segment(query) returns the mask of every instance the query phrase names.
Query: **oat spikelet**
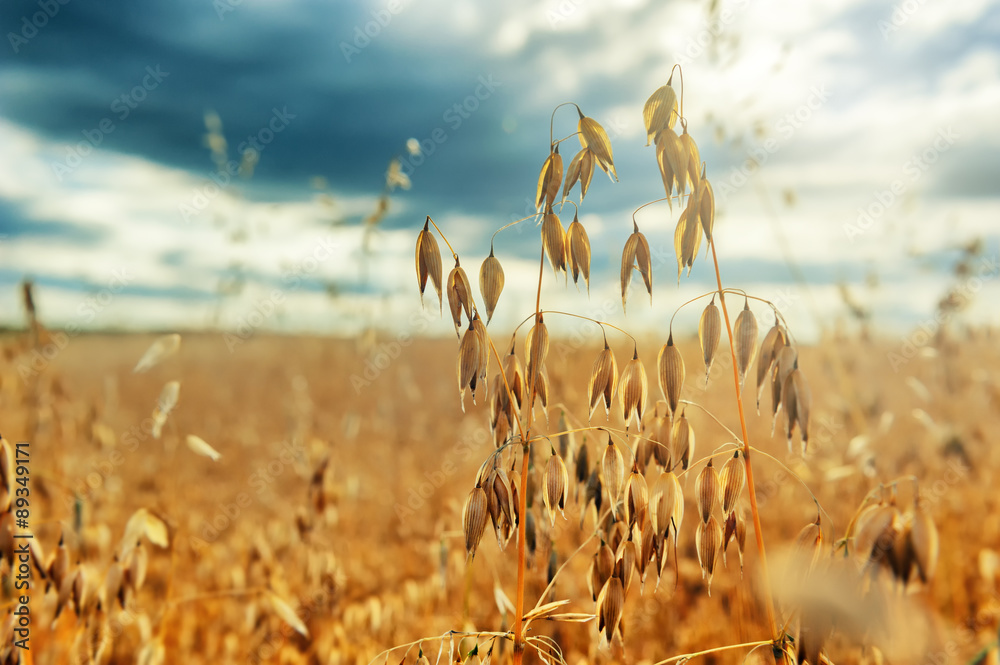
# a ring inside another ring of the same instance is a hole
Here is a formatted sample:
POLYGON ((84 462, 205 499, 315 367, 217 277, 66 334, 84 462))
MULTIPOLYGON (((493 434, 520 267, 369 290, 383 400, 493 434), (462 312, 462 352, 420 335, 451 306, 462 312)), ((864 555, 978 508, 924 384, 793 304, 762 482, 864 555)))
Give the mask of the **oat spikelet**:
POLYGON ((166 421, 169 414, 177 404, 179 395, 179 381, 170 381, 164 385, 152 414, 153 425, 152 428, 152 434, 154 439, 159 439, 162 432, 162 428, 166 421))
POLYGON ((656 135, 657 155, 667 197, 685 194, 687 190, 688 176, 688 154, 680 138, 673 129, 666 128, 656 135))
POLYGON ((467 321, 472 319, 472 291, 468 278, 457 257, 456 263, 447 280, 447 292, 450 310, 452 315, 457 337, 461 337, 462 313, 464 311, 467 321))
POLYGON ((671 416, 676 413, 685 376, 685 369, 683 359, 677 347, 673 344, 672 331, 668 337, 668 341, 661 349, 658 356, 658 369, 659 385, 671 416))
POLYGON ((721 548, 723 534, 722 529, 714 515, 711 515, 707 522, 699 523, 696 535, 696 546, 699 563, 708 586, 708 594, 711 595, 711 584, 717 557, 721 548))
POLYGON ((609 137, 603 127, 595 119, 581 115, 578 123, 579 139, 582 146, 592 151, 600 167, 614 180, 618 180, 613 161, 613 153, 609 137))
POLYGON ((181 336, 175 333, 159 337, 147 350, 133 369, 133 373, 141 373, 162 362, 174 354, 179 350, 181 342, 181 336))
POLYGON ((593 151, 585 148, 577 153, 571 161, 567 171, 562 198, 564 202, 574 185, 579 181, 581 191, 580 200, 581 204, 585 197, 591 183, 594 171, 595 157, 593 151))
POLYGON ((618 392, 627 431, 634 417, 636 425, 641 433, 643 427, 643 419, 648 393, 648 384, 646 374, 643 366, 637 355, 637 350, 635 350, 633 359, 629 361, 623 370, 618 392))
POLYGON ((476 330, 471 321, 469 326, 462 337, 459 348, 457 363, 457 374, 461 405, 464 413, 464 402, 465 392, 467 388, 471 390, 474 405, 476 392, 479 381, 479 372, 481 364, 482 346, 480 334, 476 330))
POLYGON ((799 426, 803 452, 805 452, 808 441, 808 430, 811 401, 811 395, 803 374, 800 369, 796 368, 791 371, 785 380, 782 389, 782 403, 785 409, 786 419, 786 432, 789 448, 791 449, 792 438, 795 427, 799 426))
POLYGON ((658 535, 662 537, 668 536, 671 529, 678 530, 683 520, 684 508, 683 492, 678 477, 671 471, 662 473, 655 484, 653 496, 650 502, 650 517, 658 535))
POLYGON ((687 171, 686 175, 692 192, 697 191, 699 187, 701 179, 699 176, 701 172, 701 163, 699 151, 697 145, 685 126, 680 137, 681 145, 687 156, 687 171))
POLYGON ((648 489, 645 479, 639 470, 635 462, 626 482, 624 502, 624 515, 625 521, 629 528, 636 526, 641 530, 645 527, 649 503, 648 489))
POLYGON ((672 434, 674 449, 673 459, 681 463, 683 470, 687 470, 694 459, 695 439, 695 434, 693 429, 685 415, 682 408, 680 412, 674 419, 672 434))
POLYGON ((471 323, 473 328, 478 335, 480 348, 478 372, 479 379, 478 385, 486 385, 488 372, 490 341, 486 326, 479 315, 478 311, 474 311, 473 319, 471 323))
POLYGON ((557 215, 552 212, 551 208, 547 208, 543 218, 541 233, 542 244, 556 275, 566 271, 566 262, 567 246, 566 233, 557 215))
POLYGON ((711 368, 721 336, 722 317, 719 308, 714 304, 714 297, 702 313, 699 324, 699 340, 702 350, 706 370, 705 379, 707 387, 711 368))
MULTIPOLYGON (((508 354, 504 357, 503 374, 506 378, 508 384, 517 404, 517 409, 521 408, 524 396, 525 386, 524 384, 525 380, 521 363, 514 351, 517 340, 512 340, 511 346, 508 354)), ((500 379, 503 392, 507 393, 506 387, 503 384, 502 379, 500 379)))
POLYGON ((695 491, 697 496, 700 515, 703 522, 707 522, 719 504, 720 498, 721 485, 718 473, 713 464, 713 460, 709 459, 708 463, 698 476, 695 485, 695 491))
POLYGON ((549 338, 543 315, 539 314, 537 322, 528 333, 525 344, 525 356, 527 360, 527 379, 526 390, 530 390, 535 383, 547 356, 549 345, 549 338))
POLYGON ((489 516, 488 501, 486 491, 478 484, 470 493, 463 510, 463 526, 467 555, 470 562, 474 557, 477 549, 485 530, 489 516))
POLYGON ((758 324, 755 316, 748 306, 748 300, 746 299, 744 308, 738 316, 734 325, 734 332, 738 371, 740 380, 740 392, 743 393, 745 378, 748 370, 752 365, 756 352, 756 345, 758 333, 758 324))
POLYGON ((573 221, 569 227, 566 236, 569 247, 570 263, 574 279, 574 283, 578 285, 579 275, 583 276, 587 290, 589 295, 589 285, 591 254, 591 246, 586 230, 575 215, 573 221))
POLYGON ((785 381, 797 365, 797 353, 794 347, 788 346, 783 346, 777 354, 772 372, 772 435, 777 421, 777 417, 782 406, 783 393, 782 391, 785 381))
POLYGON ((437 242, 429 228, 430 219, 428 215, 424 228, 418 236, 416 247, 416 271, 422 304, 426 284, 429 276, 439 297, 439 309, 443 307, 442 298, 442 263, 440 251, 437 242))
POLYGON ((610 644, 615 631, 618 629, 622 614, 622 610, 624 602, 624 589, 622 580, 617 577, 611 576, 601 590, 597 600, 597 609, 599 633, 604 632, 607 640, 610 644))
POLYGON ((623 457, 609 435, 608 442, 603 455, 602 464, 603 481, 608 493, 613 515, 617 516, 617 505, 621 498, 624 480, 624 466, 623 457))
POLYGON ((647 133, 647 146, 662 129, 674 127, 677 117, 677 97, 675 92, 669 82, 654 91, 645 104, 643 110, 643 118, 647 133))
POLYGON ((804 527, 799 533, 796 539, 796 548, 802 559, 804 566, 803 573, 807 575, 811 572, 819 560, 822 552, 823 534, 821 526, 820 517, 817 515, 816 521, 804 527))
POLYGON ((776 354, 785 343, 785 337, 783 331, 779 325, 775 324, 768 332, 762 342, 757 359, 758 364, 757 369, 757 411, 759 416, 760 410, 760 401, 765 381, 774 362, 776 354))
POLYGON ((558 144, 554 144, 542 167, 539 177, 536 193, 535 209, 540 209, 544 206, 549 208, 553 205, 558 194, 563 175, 562 159, 558 151, 558 144))
POLYGON ((479 278, 479 283, 487 314, 487 324, 491 321, 492 316, 504 286, 505 280, 504 272, 499 261, 495 256, 492 245, 490 255, 485 259, 481 266, 479 278))
POLYGON ((715 202, 714 191, 710 182, 706 177, 703 169, 698 192, 698 206, 699 204, 698 217, 707 241, 711 243, 713 240, 712 234, 714 225, 715 209, 715 202))
POLYGON ((569 484, 568 471, 563 459, 554 450, 547 463, 544 480, 543 502, 550 519, 551 524, 555 526, 555 512, 557 508, 565 519, 564 511, 568 497, 569 484))
POLYGON ((591 378, 588 389, 589 414, 588 419, 592 418, 598 404, 603 398, 606 414, 609 414, 611 403, 613 399, 618 380, 618 370, 616 360, 605 339, 605 346, 595 361, 592 369, 591 378))
POLYGON ((737 501, 743 490, 746 480, 746 473, 744 464, 740 457, 739 450, 724 465, 720 474, 720 480, 723 490, 723 498, 722 505, 724 514, 728 516, 732 514, 735 509, 737 501))
POLYGON ((620 276, 623 311, 626 307, 627 292, 631 282, 633 269, 638 269, 643 278, 647 291, 651 295, 652 281, 651 256, 648 242, 644 235, 640 233, 634 221, 634 231, 627 240, 623 251, 620 276))

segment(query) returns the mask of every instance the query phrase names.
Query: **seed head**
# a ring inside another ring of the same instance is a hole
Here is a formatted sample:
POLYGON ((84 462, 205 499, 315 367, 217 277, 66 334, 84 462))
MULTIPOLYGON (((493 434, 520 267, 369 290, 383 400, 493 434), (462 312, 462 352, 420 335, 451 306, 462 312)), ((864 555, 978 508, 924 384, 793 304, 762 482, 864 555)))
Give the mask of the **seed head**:
POLYGON ((589 238, 584 227, 575 215, 574 220, 569 227, 566 235, 569 248, 570 262, 575 284, 578 284, 578 278, 582 273, 589 295, 589 285, 591 254, 591 248, 589 238))
POLYGON ((467 276, 464 270, 460 265, 458 258, 456 258, 456 263, 447 280, 447 292, 449 305, 456 331, 457 337, 462 324, 462 315, 463 309, 467 319, 471 320, 472 314, 472 290, 467 276))
POLYGON ((568 252, 566 233, 557 215, 548 207, 543 217, 541 233, 542 244, 555 274, 564 273, 567 267, 566 260, 568 252))
POLYGON ((505 277, 502 267, 491 246, 490 255, 482 262, 479 278, 479 283, 487 313, 487 323, 490 322, 505 283, 505 277))
POLYGON ((539 177, 536 192, 536 210, 544 206, 551 207, 554 203, 559 191, 563 175, 563 168, 562 159, 558 151, 558 144, 553 144, 550 153, 543 164, 539 177))
POLYGON ((707 385, 711 368, 721 335, 722 319, 719 308, 714 304, 714 295, 712 300, 702 313, 699 325, 699 339, 706 368, 706 387, 707 385))
POLYGON ((735 510, 736 503, 743 490, 746 479, 746 473, 744 464, 740 457, 739 450, 724 465, 720 474, 720 481, 723 491, 723 498, 722 505, 724 514, 728 516, 735 510))
POLYGON ((677 111, 677 97, 669 82, 659 88, 649 97, 644 106, 643 117, 647 133, 647 146, 662 130, 672 128, 676 122, 678 116, 677 111))
POLYGON ((718 473, 713 464, 713 460, 709 458, 709 462, 696 479, 696 485, 695 489, 698 500, 699 511, 703 522, 707 522, 719 504, 721 487, 718 473))
POLYGON ((558 507, 560 513, 564 511, 568 497, 569 484, 567 468, 561 457, 553 450, 546 467, 544 479, 544 491, 543 496, 544 504, 549 516, 551 524, 555 525, 555 512, 558 507))
POLYGON ((467 555, 470 561, 474 558, 478 546, 484 533, 490 514, 486 491, 478 485, 469 493, 463 512, 463 523, 467 555))
POLYGON ((756 318, 748 306, 748 300, 744 308, 738 316, 734 325, 734 332, 738 371, 740 380, 740 390, 742 395, 746 374, 753 362, 756 351, 756 344, 758 333, 758 326, 756 318))
POLYGON ((581 115, 578 124, 579 139, 582 147, 588 149, 593 153, 598 165, 617 182, 617 177, 613 161, 613 153, 609 137, 603 127, 595 119, 581 115))
POLYGON ((419 233, 416 246, 416 269, 419 289, 422 303, 428 276, 431 280, 439 297, 439 308, 442 307, 442 262, 439 248, 437 242, 429 228, 430 220, 428 216, 423 230, 419 233))
POLYGON ((635 350, 633 359, 625 367, 622 373, 619 389, 619 398, 621 403, 623 416, 627 431, 633 417, 640 432, 643 427, 643 419, 648 393, 648 384, 644 368, 635 350))
POLYGON ((674 344, 671 333, 668 337, 668 342, 662 347, 658 356, 658 372, 660 389, 667 403, 668 409, 672 417, 676 413, 685 376, 685 369, 683 359, 679 351, 674 344))
POLYGON ((703 573, 703 577, 707 582, 709 595, 711 595, 711 584, 717 557, 721 548, 723 534, 722 529, 713 514, 707 521, 698 524, 696 536, 696 548, 699 561, 703 573))
POLYGON ((616 360, 605 339, 605 347, 598 356, 594 363, 588 388, 588 399, 590 407, 588 418, 592 418, 593 414, 602 398, 606 409, 606 414, 610 413, 610 407, 618 381, 618 370, 616 360))
POLYGON ((624 481, 624 466, 623 457, 609 435, 608 442, 603 455, 602 464, 603 481, 607 490, 612 509, 612 513, 617 516, 617 505, 621 497, 624 481))

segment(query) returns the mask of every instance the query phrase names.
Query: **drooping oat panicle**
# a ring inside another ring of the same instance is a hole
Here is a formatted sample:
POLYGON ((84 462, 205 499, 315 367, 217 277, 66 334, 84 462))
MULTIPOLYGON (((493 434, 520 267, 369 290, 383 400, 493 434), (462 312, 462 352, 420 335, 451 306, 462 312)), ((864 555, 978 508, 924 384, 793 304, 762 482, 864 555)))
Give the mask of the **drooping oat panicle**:
POLYGON ((698 524, 696 536, 696 548, 699 561, 703 573, 703 577, 707 582, 709 595, 711 595, 711 585, 716 561, 722 544, 723 535, 722 528, 713 514, 707 521, 698 524))
POLYGON ((608 493, 613 515, 617 516, 617 505, 620 500, 624 482, 624 463, 622 454, 618 449, 609 435, 608 442, 602 457, 602 469, 603 481, 608 493))
POLYGON ((543 247, 555 274, 566 271, 566 258, 567 252, 566 233, 557 215, 548 207, 543 217, 541 236, 543 247))
POLYGON ((758 324, 755 316, 749 308, 747 298, 745 306, 736 319, 733 332, 737 359, 737 368, 740 380, 740 391, 742 395, 746 375, 748 370, 752 365, 756 352, 756 344, 758 333, 758 324))
POLYGON ((701 315, 698 334, 706 370, 705 379, 707 387, 711 368, 714 358, 721 337, 722 319, 719 308, 714 304, 714 296, 701 315))
POLYGON ((181 342, 181 336, 175 333, 159 337, 147 350, 133 369, 133 373, 142 373, 173 355, 179 350, 181 342))
POLYGON ((643 426, 643 416, 645 411, 648 392, 648 383, 644 367, 638 358, 636 349, 632 360, 628 362, 622 372, 621 379, 618 391, 624 419, 627 431, 634 418, 636 425, 641 433, 643 426))
POLYGON ((723 491, 723 498, 722 505, 724 514, 728 516, 732 514, 735 509, 737 501, 744 488, 746 480, 746 473, 744 464, 740 457, 739 450, 724 465, 720 474, 720 481, 723 491))
POLYGON ((439 298, 439 308, 443 307, 442 300, 442 275, 443 271, 440 251, 437 242, 429 228, 430 218, 428 215, 424 228, 418 236, 416 247, 416 270, 421 299, 423 304, 423 296, 428 278, 429 277, 434 286, 439 298))
POLYGON ((476 551, 484 533, 489 517, 489 509, 486 491, 479 484, 470 492, 463 510, 463 526, 467 556, 470 561, 474 558, 476 551))
POLYGON ((552 148, 541 169, 537 186, 535 207, 540 210, 543 206, 550 207, 554 204, 562 182, 563 172, 562 159, 558 150, 558 144, 553 144, 552 148))
POLYGON ((636 525, 641 531, 645 526, 648 510, 649 501, 647 484, 637 465, 634 462, 632 470, 628 477, 625 488, 624 515, 625 521, 629 529, 636 525))
POLYGON ((715 511, 720 501, 721 485, 718 473, 713 464, 713 460, 710 458, 707 465, 698 475, 695 485, 695 491, 697 496, 700 515, 703 522, 707 522, 715 511))
POLYGON ((764 385, 776 357, 776 353, 785 344, 785 338, 784 333, 780 326, 776 323, 768 332, 765 336, 762 342, 757 359, 757 411, 759 416, 760 408, 760 400, 764 385))
POLYGON ((481 337, 471 322, 461 339, 457 361, 457 376, 460 395, 460 401, 464 413, 464 399, 466 389, 471 389, 474 405, 477 386, 479 382, 479 371, 481 363, 482 347, 481 337))
POLYGON ((568 497, 569 483, 567 467, 560 456, 553 450, 547 463, 544 480, 543 502, 550 519, 551 524, 555 526, 555 512, 557 508, 563 515, 568 497))
POLYGON ((671 331, 668 337, 668 341, 661 349, 658 356, 658 371, 659 385, 671 416, 676 413, 685 376, 685 368, 682 356, 674 344, 671 331))
POLYGON ((472 320, 472 290, 467 275, 456 257, 456 263, 447 280, 447 293, 449 304, 455 327, 457 337, 461 337, 462 315, 463 309, 467 320, 472 320))
POLYGON ((487 313, 487 323, 489 323, 504 287, 505 279, 504 272, 500 263, 494 254, 492 245, 490 254, 482 263, 479 276, 479 283, 487 313))
POLYGON ((570 262, 575 284, 578 284, 579 275, 583 276, 587 290, 589 295, 589 285, 591 254, 591 246, 586 230, 575 215, 573 221, 569 227, 566 235, 569 248, 570 262))
POLYGON ((599 402, 603 400, 607 415, 610 411, 610 408, 618 381, 618 370, 616 360, 605 339, 605 347, 598 356, 594 363, 588 388, 589 415, 588 420, 592 418, 599 402))
POLYGON ((685 415, 682 408, 679 415, 675 416, 671 435, 673 440, 674 450, 672 456, 675 462, 680 462, 683 470, 687 470, 692 462, 694 457, 695 441, 695 434, 693 429, 685 415))
POLYGON ((582 146, 593 152, 599 166, 616 181, 618 180, 613 160, 613 152, 609 137, 603 127, 595 119, 581 115, 578 124, 579 139, 582 146))
POLYGON ((621 620, 624 601, 624 587, 621 579, 611 576, 601 590, 597 600, 597 609, 599 633, 604 631, 607 641, 610 643, 615 632, 618 628, 621 620))
POLYGON ((647 147, 661 130, 674 127, 677 117, 677 96, 669 82, 653 92, 646 102, 643 109, 643 117, 647 135, 647 147))
POLYGON ((929 584, 934 576, 939 556, 939 536, 935 525, 922 500, 918 495, 915 504, 910 536, 910 541, 919 578, 925 584, 929 584))

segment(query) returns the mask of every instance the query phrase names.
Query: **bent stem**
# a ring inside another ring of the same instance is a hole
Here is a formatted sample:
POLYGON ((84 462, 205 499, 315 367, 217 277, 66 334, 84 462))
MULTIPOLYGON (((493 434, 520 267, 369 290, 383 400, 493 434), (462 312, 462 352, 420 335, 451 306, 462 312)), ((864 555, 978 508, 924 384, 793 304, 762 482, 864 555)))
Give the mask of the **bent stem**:
POLYGON ((772 640, 775 645, 779 644, 780 636, 775 619, 775 613, 760 519, 751 460, 751 449, 738 371, 733 332, 725 301, 725 290, 722 285, 715 243, 713 238, 710 243, 719 296, 728 335, 738 410, 742 434, 743 445, 742 449, 747 477, 747 485, 758 553, 761 563, 763 590, 769 628, 772 640))

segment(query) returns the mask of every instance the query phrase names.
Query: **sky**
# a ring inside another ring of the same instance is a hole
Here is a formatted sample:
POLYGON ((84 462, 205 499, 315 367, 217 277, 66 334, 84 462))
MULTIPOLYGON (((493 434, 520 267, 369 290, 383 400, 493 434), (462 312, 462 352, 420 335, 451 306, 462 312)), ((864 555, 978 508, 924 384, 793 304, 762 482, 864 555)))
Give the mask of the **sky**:
MULTIPOLYGON (((0 7, 0 326, 24 325, 17 284, 31 278, 42 322, 79 329, 216 329, 244 335, 258 330, 350 334, 370 326, 399 333, 453 334, 452 323, 432 306, 421 310, 413 260, 416 235, 429 214, 454 246, 474 286, 495 230, 531 212, 539 170, 548 152, 550 114, 559 103, 573 102, 608 129, 619 182, 598 171, 578 213, 594 247, 590 292, 544 270, 542 304, 661 333, 681 303, 713 289, 714 274, 703 253, 678 286, 672 240, 679 209, 659 202, 634 217, 654 251, 654 297, 635 290, 623 317, 618 277, 621 253, 637 207, 664 196, 652 146, 647 148, 641 106, 682 65, 684 113, 716 193, 716 236, 723 283, 775 302, 803 340, 849 319, 838 284, 871 313, 875 329, 897 336, 934 320, 935 304, 953 286, 969 296, 968 321, 998 325, 1000 238, 1000 4, 984 0, 814 3, 741 0, 656 2, 575 0, 493 3, 463 1, 178 0, 170 3, 64 0, 14 1, 0 7), (412 187, 391 192, 388 212, 369 237, 362 227, 383 191, 388 162, 398 156, 412 187), (962 246, 979 239, 984 250, 971 275, 950 274, 962 246), (411 138, 424 147, 418 156, 406 150, 411 138)), ((507 276, 493 324, 509 330, 531 312, 538 278, 539 229, 530 219, 496 235, 493 246, 507 276)), ((551 119, 557 139, 576 132, 576 110, 561 106, 551 119)), ((699 310, 687 306, 673 325, 690 331, 697 326, 699 310)), ((572 138, 563 143, 566 164, 578 148, 572 138)), ((565 227, 572 219, 572 204, 560 213, 565 227)))

